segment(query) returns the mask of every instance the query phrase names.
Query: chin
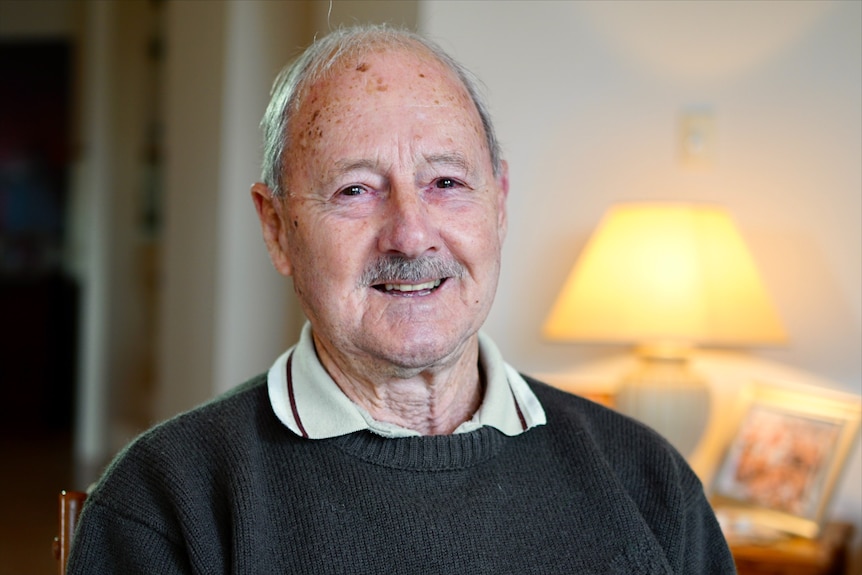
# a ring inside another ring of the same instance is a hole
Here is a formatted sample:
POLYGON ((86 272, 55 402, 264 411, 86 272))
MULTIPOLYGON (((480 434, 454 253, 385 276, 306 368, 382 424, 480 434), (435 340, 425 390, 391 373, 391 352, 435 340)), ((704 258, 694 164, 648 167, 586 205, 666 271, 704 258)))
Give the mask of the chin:
POLYGON ((380 345, 378 357, 393 365, 398 373, 413 374, 432 368, 447 366, 457 361, 465 349, 467 343, 475 333, 460 337, 446 336, 438 332, 433 334, 423 333, 417 334, 412 337, 408 335, 389 345, 380 345))

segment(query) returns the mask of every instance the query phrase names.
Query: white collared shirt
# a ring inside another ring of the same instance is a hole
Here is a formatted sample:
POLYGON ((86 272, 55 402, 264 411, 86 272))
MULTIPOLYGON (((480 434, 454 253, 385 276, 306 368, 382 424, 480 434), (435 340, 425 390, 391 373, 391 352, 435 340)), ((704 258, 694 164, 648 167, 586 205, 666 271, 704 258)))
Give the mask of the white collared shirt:
MULTIPOLYGON (((345 395, 320 363, 314 347, 310 323, 305 323, 299 341, 278 358, 268 372, 268 393, 273 410, 280 421, 297 435, 314 440, 341 436, 361 430, 369 430, 385 437, 398 437, 419 436, 419 432, 390 423, 377 421, 367 412, 345 395)), ((469 432, 484 426, 490 426, 509 436, 515 436, 533 427, 545 424, 546 418, 543 408, 526 382, 515 369, 504 362, 498 349, 491 339, 479 332, 479 361, 485 373, 485 394, 481 405, 472 418, 459 426, 453 433, 469 432)))

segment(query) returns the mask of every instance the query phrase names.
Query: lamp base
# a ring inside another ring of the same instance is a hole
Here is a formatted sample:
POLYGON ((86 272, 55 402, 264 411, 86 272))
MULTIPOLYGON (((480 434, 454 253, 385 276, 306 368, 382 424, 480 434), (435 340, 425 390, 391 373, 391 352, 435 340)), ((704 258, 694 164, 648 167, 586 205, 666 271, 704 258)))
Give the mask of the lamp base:
POLYGON ((707 382, 690 369, 687 349, 660 346, 640 349, 641 361, 639 368, 624 378, 615 401, 620 411, 648 425, 667 439, 684 456, 689 457, 698 445, 708 423, 710 407, 710 394, 707 382))

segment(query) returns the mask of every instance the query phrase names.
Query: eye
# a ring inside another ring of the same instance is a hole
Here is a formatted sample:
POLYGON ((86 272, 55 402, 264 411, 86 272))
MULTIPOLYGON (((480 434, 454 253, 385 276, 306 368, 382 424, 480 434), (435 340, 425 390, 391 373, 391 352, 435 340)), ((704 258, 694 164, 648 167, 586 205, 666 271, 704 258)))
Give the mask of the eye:
POLYGON ((451 178, 447 178, 443 177, 436 180, 434 184, 436 188, 441 189, 448 189, 457 187, 462 184, 456 180, 451 178))
POLYGON ((343 196, 358 196, 363 194, 367 191, 363 186, 357 185, 350 185, 341 190, 339 194, 343 196))

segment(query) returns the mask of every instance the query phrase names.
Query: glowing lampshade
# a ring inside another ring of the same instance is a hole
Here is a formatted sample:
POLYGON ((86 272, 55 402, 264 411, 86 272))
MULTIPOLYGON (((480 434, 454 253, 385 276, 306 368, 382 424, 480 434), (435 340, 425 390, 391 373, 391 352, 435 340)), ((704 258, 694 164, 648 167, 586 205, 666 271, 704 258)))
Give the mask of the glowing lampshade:
POLYGON ((568 278, 544 326, 544 335, 550 340, 652 343, 670 342, 728 345, 778 343, 786 341, 786 335, 747 247, 727 212, 718 206, 644 203, 615 206, 606 214, 568 278))

